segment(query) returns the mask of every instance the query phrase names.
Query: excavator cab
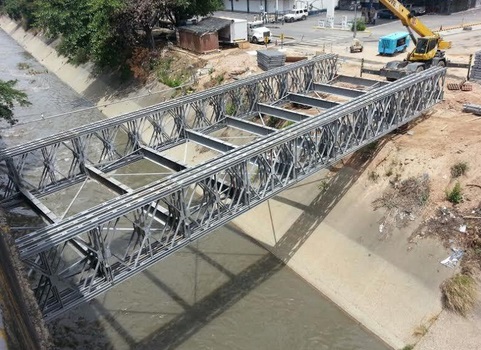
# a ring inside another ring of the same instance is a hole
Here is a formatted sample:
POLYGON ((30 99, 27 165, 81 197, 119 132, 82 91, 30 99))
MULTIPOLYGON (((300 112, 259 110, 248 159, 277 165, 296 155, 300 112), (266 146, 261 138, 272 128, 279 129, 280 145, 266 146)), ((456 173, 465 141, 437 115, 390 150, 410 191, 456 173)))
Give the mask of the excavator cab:
POLYGON ((415 48, 408 59, 410 61, 427 61, 432 59, 436 56, 438 39, 437 37, 424 37, 422 38, 418 38, 415 48))

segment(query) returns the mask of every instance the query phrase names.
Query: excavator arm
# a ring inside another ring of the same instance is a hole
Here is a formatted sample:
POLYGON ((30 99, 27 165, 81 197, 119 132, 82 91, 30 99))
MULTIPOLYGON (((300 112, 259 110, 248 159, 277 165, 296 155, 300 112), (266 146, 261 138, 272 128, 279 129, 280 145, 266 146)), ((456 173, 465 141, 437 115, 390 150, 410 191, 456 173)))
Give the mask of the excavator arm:
MULTIPOLYGON (((421 37, 434 37, 438 39, 438 49, 446 49, 451 47, 451 42, 445 41, 440 38, 439 34, 434 32, 415 16, 411 15, 409 10, 400 2, 396 0, 379 0, 382 4, 401 20, 402 24, 419 35, 421 37)), ((416 38, 412 35, 411 31, 410 31, 413 42, 417 42, 416 38)))
POLYGON ((388 81, 392 81, 416 72, 419 72, 432 66, 446 66, 446 62, 445 54, 443 50, 451 47, 451 43, 443 40, 438 33, 433 31, 412 14, 402 3, 396 0, 378 0, 384 5, 396 16, 400 19, 402 23, 408 30, 413 41, 416 45, 413 51, 408 54, 407 58, 403 61, 396 61, 388 62, 386 66, 382 68, 380 72, 381 76, 385 76, 388 81), (419 37, 417 39, 413 32, 417 33, 419 37))

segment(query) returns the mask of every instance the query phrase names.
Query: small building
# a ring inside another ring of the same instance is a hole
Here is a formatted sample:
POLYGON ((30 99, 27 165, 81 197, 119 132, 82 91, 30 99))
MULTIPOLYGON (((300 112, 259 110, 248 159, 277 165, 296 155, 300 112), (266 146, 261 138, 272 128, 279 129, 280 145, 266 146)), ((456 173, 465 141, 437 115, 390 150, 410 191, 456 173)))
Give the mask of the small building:
POLYGON ((180 47, 197 53, 206 53, 218 50, 219 48, 219 39, 218 32, 223 29, 231 25, 231 20, 214 17, 208 17, 195 24, 178 27, 178 36, 177 40, 180 47))

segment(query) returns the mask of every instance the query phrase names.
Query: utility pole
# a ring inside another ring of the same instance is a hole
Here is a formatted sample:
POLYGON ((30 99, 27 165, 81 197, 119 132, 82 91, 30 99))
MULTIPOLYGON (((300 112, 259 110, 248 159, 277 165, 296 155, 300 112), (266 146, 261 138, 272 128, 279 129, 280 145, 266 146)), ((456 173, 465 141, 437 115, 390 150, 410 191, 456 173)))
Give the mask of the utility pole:
POLYGON ((276 23, 278 22, 279 4, 279 0, 276 0, 275 5, 275 21, 276 23))
POLYGON ((353 27, 354 25, 353 35, 353 39, 357 38, 356 37, 357 31, 357 14, 358 0, 356 0, 354 6, 354 22, 353 27))

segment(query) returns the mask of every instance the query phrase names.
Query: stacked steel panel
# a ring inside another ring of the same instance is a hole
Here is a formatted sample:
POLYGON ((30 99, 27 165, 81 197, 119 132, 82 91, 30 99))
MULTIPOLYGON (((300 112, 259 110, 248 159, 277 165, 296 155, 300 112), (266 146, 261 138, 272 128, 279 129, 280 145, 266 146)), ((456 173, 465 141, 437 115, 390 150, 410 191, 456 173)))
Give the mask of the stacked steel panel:
POLYGON ((261 50, 257 52, 257 62, 259 67, 265 71, 275 68, 284 66, 286 59, 286 55, 283 53, 276 50, 261 50))
POLYGON ((475 57, 473 66, 471 67, 470 80, 481 81, 481 51, 479 51, 475 53, 475 57))

